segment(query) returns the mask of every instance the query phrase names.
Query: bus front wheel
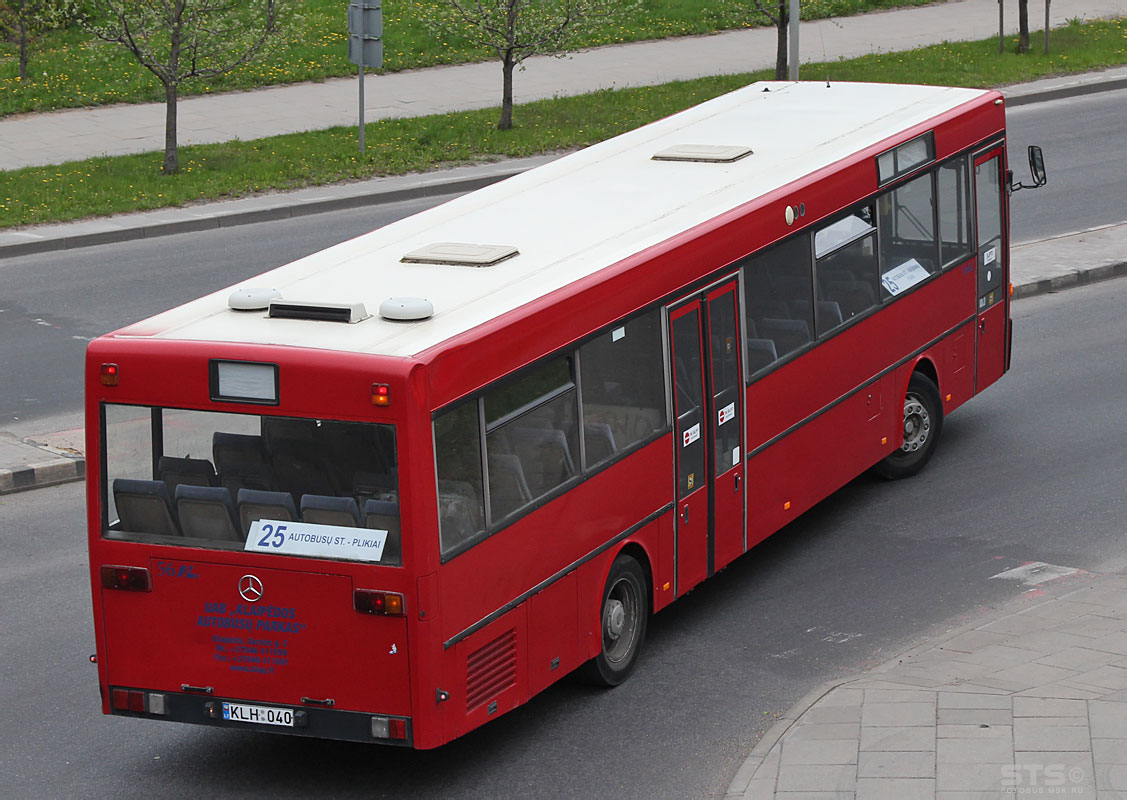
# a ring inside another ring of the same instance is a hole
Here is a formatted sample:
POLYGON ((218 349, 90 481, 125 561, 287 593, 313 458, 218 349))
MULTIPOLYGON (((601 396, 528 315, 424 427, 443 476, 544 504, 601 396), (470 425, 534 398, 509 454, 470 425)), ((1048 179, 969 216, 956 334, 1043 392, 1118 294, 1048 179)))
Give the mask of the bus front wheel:
POLYGON ((620 554, 612 564, 603 594, 600 617, 600 626, 602 645, 600 654, 583 666, 581 676, 586 682, 607 687, 615 686, 625 681, 634 669, 643 644, 647 627, 649 608, 646 577, 641 565, 630 555, 620 554))
POLYGON ((930 378, 921 372, 914 372, 910 380, 904 401, 903 440, 902 446, 877 464, 875 470, 882 477, 893 480, 909 477, 919 472, 932 457, 937 446, 943 420, 942 404, 938 388, 930 378))

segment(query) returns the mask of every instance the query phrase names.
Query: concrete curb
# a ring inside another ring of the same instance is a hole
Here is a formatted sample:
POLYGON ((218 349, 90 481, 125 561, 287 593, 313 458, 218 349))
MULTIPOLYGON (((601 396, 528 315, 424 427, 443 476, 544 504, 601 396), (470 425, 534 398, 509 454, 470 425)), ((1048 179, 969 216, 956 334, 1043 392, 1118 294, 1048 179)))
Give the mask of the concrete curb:
POLYGON ((1010 108, 1053 100, 1086 95, 1090 94, 1127 88, 1127 78, 1115 78, 1104 81, 1096 81, 1072 84, 1023 93, 1018 92, 1006 98, 1006 107, 1010 108))
MULTIPOLYGON (((922 653, 942 647, 946 643, 962 635, 1018 613, 1014 608, 1022 600, 1020 595, 1006 603, 1004 607, 935 636, 864 672, 845 678, 824 683, 810 691, 786 711, 776 724, 766 732, 749 754, 730 783, 725 798, 744 798, 755 775, 774 747, 791 728, 820 700, 835 689, 851 683, 889 672, 922 653)), ((1020 610, 1025 611, 1079 591, 1073 584, 1075 579, 1097 580, 1100 576, 1081 571, 1075 575, 1062 579, 1060 585, 1051 589, 1051 595, 1020 610)))
POLYGON ((435 197, 476 190, 521 173, 525 168, 514 168, 483 175, 355 195, 300 202, 285 205, 195 217, 177 221, 148 224, 125 228, 0 245, 0 259, 92 246, 245 225, 428 197, 435 197))
POLYGON ((1077 269, 1065 274, 1014 286, 1013 299, 1015 300, 1064 290, 1115 278, 1127 276, 1127 261, 1122 261, 1114 264, 1082 269, 1077 269))
POLYGON ((0 495, 12 493, 83 480, 85 479, 85 459, 61 458, 9 469, 0 469, 0 495))

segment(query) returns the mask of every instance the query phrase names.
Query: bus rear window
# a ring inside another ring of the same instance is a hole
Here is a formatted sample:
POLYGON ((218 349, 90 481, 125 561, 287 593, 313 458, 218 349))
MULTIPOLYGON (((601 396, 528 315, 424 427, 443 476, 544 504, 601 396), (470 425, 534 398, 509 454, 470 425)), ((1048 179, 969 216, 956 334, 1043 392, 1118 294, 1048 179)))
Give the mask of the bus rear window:
POLYGON ((401 539, 395 431, 392 425, 116 405, 103 406, 104 483, 103 488, 103 531, 106 538, 229 550, 241 550, 401 564, 401 539))

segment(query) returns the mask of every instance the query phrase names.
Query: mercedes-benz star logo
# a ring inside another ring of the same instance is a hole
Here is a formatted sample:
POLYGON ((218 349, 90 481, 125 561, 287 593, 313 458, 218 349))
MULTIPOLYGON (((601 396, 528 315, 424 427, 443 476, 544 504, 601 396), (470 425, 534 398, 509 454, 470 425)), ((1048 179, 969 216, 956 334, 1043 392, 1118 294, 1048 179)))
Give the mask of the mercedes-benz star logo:
POLYGON ((248 602, 256 602, 263 596, 264 590, 262 581, 254 575, 247 574, 240 579, 238 585, 239 594, 248 602))

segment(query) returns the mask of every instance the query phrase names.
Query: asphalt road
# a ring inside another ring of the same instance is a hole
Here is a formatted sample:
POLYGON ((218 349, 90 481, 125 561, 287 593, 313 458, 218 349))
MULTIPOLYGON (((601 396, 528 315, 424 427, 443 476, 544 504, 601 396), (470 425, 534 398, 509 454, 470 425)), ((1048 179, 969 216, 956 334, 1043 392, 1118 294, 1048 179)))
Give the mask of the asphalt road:
POLYGON ((946 421, 941 448, 923 474, 891 485, 864 475, 651 621, 647 649, 632 680, 612 691, 591 690, 566 680, 509 715, 444 748, 416 752, 100 716, 94 669, 85 658, 93 650, 80 485, 70 485, 0 498, 0 608, 0 703, 6 712, 0 757, 0 784, 6 797, 98 796, 419 797, 542 797, 703 798, 720 796, 753 743, 781 712, 821 681, 858 672, 1001 603, 1022 602, 1023 587, 990 577, 1030 560, 1102 572, 1127 568, 1127 473, 1123 375, 1127 374, 1127 279, 1021 301, 1015 307, 1014 370, 946 421))
MULTIPOLYGON (((0 260, 0 428, 27 435, 80 425, 82 358, 86 340, 226 286, 435 204, 435 200, 422 200, 241 227, 0 260), (68 417, 52 426, 54 417, 68 417)), ((1127 91, 1117 91, 1020 107, 1010 111, 1012 160, 1017 177, 1028 180, 1024 148, 1029 142, 1043 145, 1050 183, 1040 190, 1016 193, 1012 205, 1013 240, 1018 242, 1127 219, 1121 188, 1127 184, 1127 128, 1120 123, 1127 117, 1127 91)))

